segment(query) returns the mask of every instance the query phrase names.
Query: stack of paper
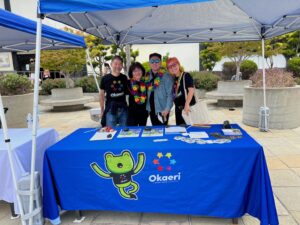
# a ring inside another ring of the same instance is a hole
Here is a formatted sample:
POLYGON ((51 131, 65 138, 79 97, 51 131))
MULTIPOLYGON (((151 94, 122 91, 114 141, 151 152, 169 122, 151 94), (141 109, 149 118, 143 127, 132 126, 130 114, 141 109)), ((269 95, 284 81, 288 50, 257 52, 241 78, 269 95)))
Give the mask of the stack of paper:
POLYGON ((242 135, 242 133, 240 129, 222 129, 222 131, 224 134, 225 135, 232 135, 230 136, 238 135, 242 135))
POLYGON ((191 138, 198 138, 196 139, 201 138, 199 139, 204 138, 209 138, 208 134, 205 132, 189 132, 190 139, 191 138))
POLYGON ((187 132, 185 127, 175 126, 171 126, 173 127, 169 127, 165 128, 165 132, 166 134, 173 133, 185 133, 187 132))
POLYGON ((92 138, 91 137, 90 141, 105 140, 111 140, 113 138, 117 131, 113 131, 111 132, 96 132, 92 138))

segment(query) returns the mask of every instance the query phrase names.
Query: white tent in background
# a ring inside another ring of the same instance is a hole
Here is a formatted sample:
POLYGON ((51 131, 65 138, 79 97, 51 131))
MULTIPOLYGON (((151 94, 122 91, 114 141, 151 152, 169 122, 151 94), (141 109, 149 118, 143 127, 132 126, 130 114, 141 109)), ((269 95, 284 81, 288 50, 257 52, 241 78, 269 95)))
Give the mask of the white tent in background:
MULTIPOLYGON (((4 10, 0 9, 0 52, 3 51, 7 52, 12 51, 29 51, 35 49, 36 29, 37 23, 23 17, 14 14, 4 10)), ((52 49, 75 48, 85 47, 85 43, 83 37, 75 35, 47 26, 40 27, 40 32, 38 36, 42 49, 52 49)), ((12 174, 13 182, 17 195, 18 207, 20 211, 22 218, 24 218, 24 214, 19 195, 17 191, 17 182, 15 174, 13 157, 14 158, 8 134, 7 125, 5 118, 2 100, 0 93, 0 119, 3 127, 4 139, 7 145, 8 153, 12 174)), ((38 74, 35 85, 35 91, 38 92, 39 64, 34 73, 38 74)), ((37 57, 40 57, 40 51, 41 47, 37 53, 37 57)), ((35 129, 33 133, 34 138, 36 134, 36 130, 35 129)), ((34 168, 35 160, 31 164, 34 168)), ((24 219, 21 224, 25 224, 24 219)), ((33 140, 35 146, 35 137, 33 140)), ((37 108, 33 109, 37 111, 37 108)))
MULTIPOLYGON (((296 30, 300 28, 300 0, 213 0, 209 1, 201 0, 130 0, 126 1, 112 0, 40 0, 38 12, 41 15, 66 24, 99 37, 109 43, 113 43, 118 45, 139 44, 187 43, 198 42, 212 42, 262 40, 262 46, 264 50, 264 40, 276 36, 296 30)), ((36 68, 39 68, 39 60, 41 25, 42 21, 40 17, 38 21, 36 55, 36 68)), ((265 69, 263 69, 264 91, 264 108, 266 111, 265 82, 265 69)), ((37 92, 38 82, 35 82, 36 88, 35 103, 37 108, 38 97, 37 92)), ((36 110, 34 116, 34 129, 36 129, 36 110)), ((38 70, 34 76, 38 77, 38 70)), ((32 197, 30 210, 32 210, 32 197)), ((32 182, 31 190, 34 188, 32 182)))

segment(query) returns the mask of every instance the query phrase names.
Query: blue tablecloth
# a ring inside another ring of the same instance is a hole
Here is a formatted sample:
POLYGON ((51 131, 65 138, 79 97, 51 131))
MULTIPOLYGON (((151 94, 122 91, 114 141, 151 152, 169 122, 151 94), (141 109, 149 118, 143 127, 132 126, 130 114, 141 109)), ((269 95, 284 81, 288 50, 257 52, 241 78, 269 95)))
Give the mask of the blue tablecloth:
MULTIPOLYGON (((154 142, 154 138, 117 138, 118 132, 111 141, 88 141, 96 132, 85 132, 91 129, 78 129, 46 151, 44 163, 44 183, 43 188, 44 216, 56 223, 59 219, 58 205, 65 210, 110 210, 134 212, 153 212, 198 215, 227 218, 238 218, 247 213, 260 219, 262 225, 278 225, 278 220, 274 200, 263 148, 243 130, 243 137, 224 144, 191 144, 173 139, 175 135, 165 134, 163 138, 168 138, 167 142, 154 142)), ((196 128, 192 127, 187 131, 205 131, 209 134, 215 132, 221 133, 222 125, 214 125, 210 128, 196 128)), ((239 129, 238 124, 232 126, 239 129)))

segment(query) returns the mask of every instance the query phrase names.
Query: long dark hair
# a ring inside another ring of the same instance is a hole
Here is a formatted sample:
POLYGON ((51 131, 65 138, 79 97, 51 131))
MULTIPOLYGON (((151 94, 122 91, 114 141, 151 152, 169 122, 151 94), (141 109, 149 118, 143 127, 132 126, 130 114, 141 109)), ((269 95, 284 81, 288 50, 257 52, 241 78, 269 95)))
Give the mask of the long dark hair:
POLYGON ((142 73, 142 77, 146 76, 145 75, 145 69, 142 64, 138 62, 133 62, 135 63, 132 63, 129 69, 128 75, 130 79, 133 77, 133 72, 136 68, 141 69, 142 73))

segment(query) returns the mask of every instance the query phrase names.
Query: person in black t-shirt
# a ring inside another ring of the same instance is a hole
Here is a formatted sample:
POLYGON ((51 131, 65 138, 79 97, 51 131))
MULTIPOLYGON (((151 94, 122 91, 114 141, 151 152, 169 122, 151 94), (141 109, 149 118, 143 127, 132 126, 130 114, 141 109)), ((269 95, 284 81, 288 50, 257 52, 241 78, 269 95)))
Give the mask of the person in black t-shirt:
POLYGON ((174 96, 175 109, 176 125, 184 125, 186 124, 182 116, 182 111, 188 115, 190 111, 190 106, 196 104, 196 101, 194 96, 195 90, 194 84, 192 76, 188 73, 184 72, 180 67, 180 63, 176 57, 172 57, 167 60, 167 67, 171 75, 174 75, 174 81, 175 79, 173 92, 174 96), (187 90, 184 90, 184 81, 185 83, 185 89, 187 90))
POLYGON ((127 117, 128 111, 126 99, 127 89, 127 76, 121 73, 123 66, 123 59, 119 56, 115 56, 112 60, 111 64, 112 68, 112 73, 104 76, 101 81, 100 88, 100 98, 101 118, 102 118, 101 122, 102 126, 108 126, 113 127, 117 125, 123 126, 127 126, 127 117))
POLYGON ((146 85, 144 80, 145 76, 145 70, 143 66, 139 62, 135 62, 130 66, 128 75, 129 75, 130 80, 128 81, 129 99, 128 121, 128 125, 131 126, 146 126, 148 116, 148 112, 146 109, 146 104, 147 92, 146 85))

